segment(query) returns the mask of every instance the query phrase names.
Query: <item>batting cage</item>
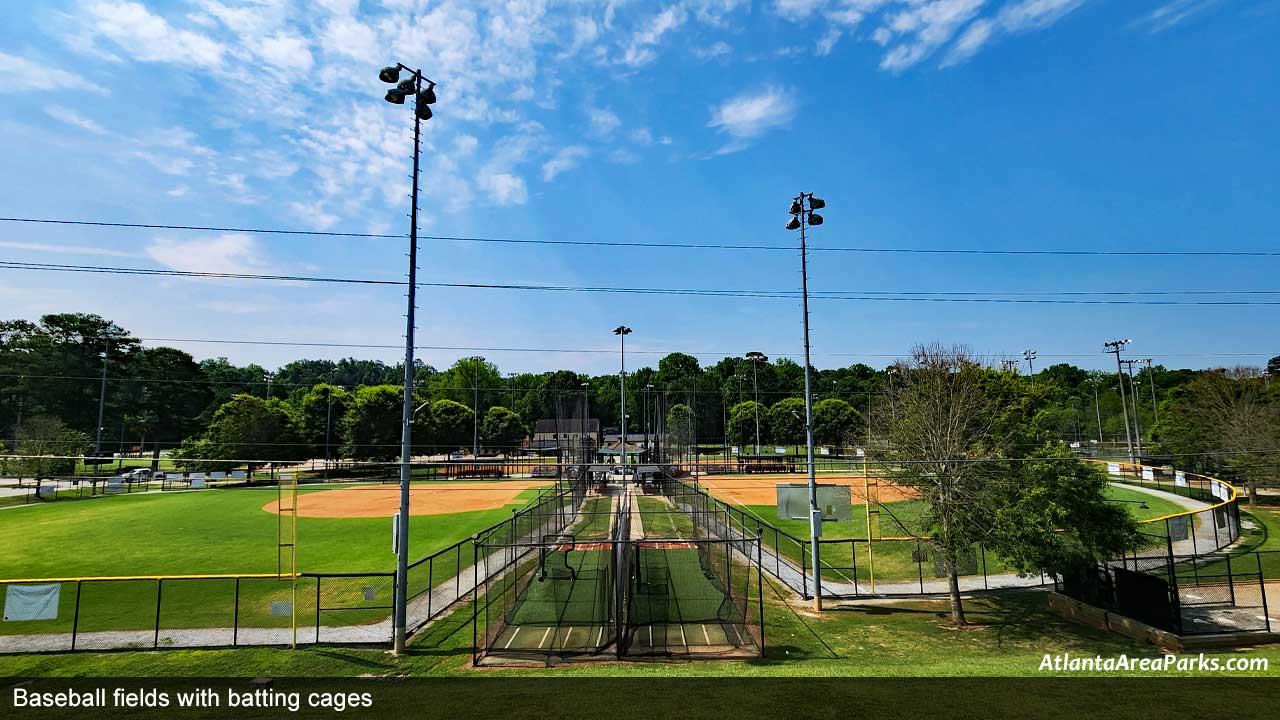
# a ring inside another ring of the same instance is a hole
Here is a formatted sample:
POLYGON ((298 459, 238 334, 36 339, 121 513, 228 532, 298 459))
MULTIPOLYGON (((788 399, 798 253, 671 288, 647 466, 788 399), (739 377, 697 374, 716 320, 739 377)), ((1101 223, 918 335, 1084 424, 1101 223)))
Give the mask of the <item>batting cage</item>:
POLYGON ((475 599, 475 661, 479 664, 553 663, 576 660, 669 657, 751 657, 763 653, 762 584, 759 537, 740 532, 728 534, 705 523, 665 497, 642 496, 632 485, 610 486, 608 494, 587 497, 569 525, 524 542, 508 543, 495 535, 477 542, 477 551, 502 556, 509 561, 505 570, 479 582, 475 599))

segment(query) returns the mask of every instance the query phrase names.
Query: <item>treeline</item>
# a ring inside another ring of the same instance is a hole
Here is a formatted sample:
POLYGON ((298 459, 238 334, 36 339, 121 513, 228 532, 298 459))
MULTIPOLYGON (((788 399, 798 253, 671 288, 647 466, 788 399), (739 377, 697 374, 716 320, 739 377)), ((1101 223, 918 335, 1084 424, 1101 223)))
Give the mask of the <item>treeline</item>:
MULTIPOLYGON (((74 454, 175 450, 192 457, 282 460, 330 456, 357 459, 392 459, 399 456, 403 367, 370 360, 296 360, 271 371, 258 365, 236 366, 223 357, 198 361, 181 349, 144 346, 124 328, 96 315, 66 313, 45 315, 37 321, 0 321, 0 427, 8 450, 55 446, 74 454)), ((627 374, 628 428, 630 432, 664 432, 675 442, 691 445, 793 445, 804 441, 803 367, 788 358, 727 357, 705 367, 692 355, 673 353, 627 374)), ((475 356, 441 370, 422 364, 415 368, 414 453, 435 453, 480 446, 498 451, 518 445, 540 418, 561 419, 566 430, 585 412, 609 428, 621 425, 618 374, 587 375, 567 370, 539 373, 503 373, 495 363, 475 356)), ((1157 366, 1123 378, 1132 432, 1147 451, 1195 456, 1199 468, 1229 465, 1228 451, 1248 456, 1254 476, 1275 470, 1265 451, 1276 437, 1277 394, 1260 368, 1201 371, 1157 366)), ((1004 371, 1016 393, 1006 401, 1035 407, 1035 426, 1063 442, 1123 444, 1126 434, 1117 373, 1085 370, 1063 362, 1031 375, 1004 371)), ((816 440, 823 444, 875 444, 874 417, 886 411, 895 380, 892 370, 857 364, 812 372, 816 440)), ((1280 372, 1279 356, 1266 366, 1272 374, 1280 372)))

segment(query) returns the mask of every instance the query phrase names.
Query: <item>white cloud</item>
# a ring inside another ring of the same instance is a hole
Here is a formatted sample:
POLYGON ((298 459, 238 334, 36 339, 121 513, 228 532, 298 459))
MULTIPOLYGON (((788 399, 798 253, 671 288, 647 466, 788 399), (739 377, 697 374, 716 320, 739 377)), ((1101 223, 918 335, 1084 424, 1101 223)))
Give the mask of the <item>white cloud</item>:
POLYGON ((172 27, 165 19, 153 14, 143 5, 133 2, 93 2, 86 6, 85 11, 89 22, 87 30, 91 36, 105 37, 137 59, 150 62, 173 62, 210 68, 220 66, 226 49, 223 45, 201 34, 172 27))
POLYGON ((499 206, 524 204, 528 197, 526 185, 523 179, 510 173, 482 173, 478 179, 478 183, 481 189, 488 193, 489 199, 499 206))
POLYGON ((1135 20, 1134 25, 1147 27, 1152 34, 1162 32, 1178 25, 1190 17, 1218 4, 1221 0, 1170 0, 1135 20))
POLYGON ((818 56, 828 56, 836 44, 843 34, 843 31, 835 27, 831 27, 826 32, 818 41, 816 45, 815 51, 818 56))
POLYGON ((98 135, 107 135, 108 131, 93 121, 78 114, 65 106, 53 105, 45 108, 46 114, 61 122, 98 135))
POLYGON ((104 248, 38 243, 7 241, 0 241, 0 248, 33 251, 43 253, 121 257, 140 257, 140 254, 104 248))
POLYGON ((179 198, 186 196, 190 190, 189 185, 181 184, 167 191, 166 195, 170 197, 179 198))
POLYGON ((786 19, 795 21, 807 19, 819 9, 827 4, 827 0, 774 0, 773 7, 776 14, 786 19))
POLYGON ((277 33, 260 41, 257 51, 260 57, 268 63, 283 70, 303 72, 310 70, 314 61, 306 40, 302 37, 281 32, 277 33))
POLYGON ((29 91, 71 89, 80 92, 91 92, 97 94, 106 94, 106 90, 90 83, 75 75, 42 62, 38 62, 25 58, 0 52, 0 92, 25 92, 29 91))
POLYGON ((1084 4, 1085 0, 1023 0, 1019 2, 1010 3, 1002 7, 998 16, 1003 27, 1010 32, 1019 32, 1047 27, 1084 4))
POLYGON ((134 151, 133 156, 146 161, 162 173, 169 175, 181 176, 189 174, 194 167, 194 162, 187 158, 169 153, 159 154, 148 151, 134 151))
POLYGON ((621 121, 617 114, 610 110, 599 108, 589 108, 587 112, 592 132, 596 135, 602 137, 607 137, 613 134, 621 125, 621 121))
POLYGON ((931 0, 899 12, 888 19, 886 27, 901 40, 887 52, 881 61, 880 67, 891 72, 900 72, 920 62, 953 37, 957 29, 974 17, 984 5, 985 0, 931 0))
POLYGON ((560 174, 576 167, 580 161, 589 155, 589 151, 584 146, 569 146, 559 150, 553 157, 542 165, 542 176, 544 181, 551 181, 560 174))
POLYGON ((633 34, 620 62, 625 65, 636 67, 648 64, 656 59, 657 54, 653 47, 659 44, 663 36, 684 24, 686 17, 685 13, 678 5, 671 5, 661 12, 651 17, 633 34))
POLYGON ((716 41, 709 46, 696 48, 692 51, 696 57, 705 60, 724 58, 732 54, 732 47, 727 43, 723 41, 716 41))
POLYGON ((991 20, 981 19, 972 23, 959 38, 949 51, 943 63, 944 66, 955 65, 968 59, 978 52, 990 38, 993 32, 994 24, 991 20))
POLYGON ((257 242, 248 235, 231 233, 218 236, 187 241, 180 241, 167 238, 158 238, 146 248, 146 255, 160 265, 171 269, 192 272, 241 273, 259 273, 267 267, 267 263, 257 242))
POLYGON ((781 87, 768 87, 758 92, 747 92, 729 99, 714 109, 708 125, 729 135, 732 139, 729 145, 722 148, 721 153, 732 152, 745 148, 749 141, 775 128, 788 124, 795 114, 795 101, 791 92, 781 87))

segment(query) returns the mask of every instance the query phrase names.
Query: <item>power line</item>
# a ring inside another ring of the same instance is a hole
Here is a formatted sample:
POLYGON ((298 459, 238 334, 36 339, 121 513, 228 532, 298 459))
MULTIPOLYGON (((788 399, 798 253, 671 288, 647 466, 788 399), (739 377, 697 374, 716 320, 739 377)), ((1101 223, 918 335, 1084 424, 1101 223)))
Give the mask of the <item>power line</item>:
MULTIPOLYGON (((328 283, 391 286, 408 286, 404 281, 335 277, 175 270, 7 261, 0 261, 0 269, 176 277, 199 279, 230 279, 287 282, 328 283)), ((1098 300, 1010 297, 949 297, 904 295, 899 296, 860 294, 843 294, 836 291, 827 291, 813 299, 830 300, 950 303, 1092 305, 1217 306, 1278 306, 1280 301, 1255 301, 1233 300, 1214 301, 1190 300, 1098 300)), ((784 290, 739 290, 543 285, 507 283, 429 283, 417 283, 417 287, 584 293, 625 294, 780 299, 797 299, 797 292, 784 290)))
MULTIPOLYGON (((817 246, 812 251, 891 254, 933 254, 956 255, 1164 257, 1280 257, 1280 251, 1215 250, 1201 251, 1076 250, 1058 249, 1031 250, 1023 249, 925 248, 893 248, 883 247, 817 246)), ((630 242, 595 240, 554 240, 435 235, 418 235, 419 239, 452 242, 603 247, 762 251, 796 251, 799 246, 714 243, 689 243, 648 241, 630 242)), ((131 223, 38 218, 0 217, 1 222, 161 230, 227 232, 254 234, 381 239, 405 239, 408 235, 379 233, 358 233, 267 228, 253 228, 131 223)))

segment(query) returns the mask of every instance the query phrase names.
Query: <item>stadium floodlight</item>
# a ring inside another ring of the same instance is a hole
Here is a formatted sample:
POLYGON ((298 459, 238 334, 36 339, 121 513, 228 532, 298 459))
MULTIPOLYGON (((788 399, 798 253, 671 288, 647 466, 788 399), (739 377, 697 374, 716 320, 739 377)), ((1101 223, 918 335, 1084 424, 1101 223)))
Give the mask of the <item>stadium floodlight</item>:
MULTIPOLYGON (((423 76, 422 71, 399 63, 382 68, 378 77, 382 82, 397 85, 387 91, 384 99, 391 104, 402 105, 410 94, 415 97, 410 225, 410 238, 408 258, 407 299, 400 463, 400 488, 399 517, 406 519, 396 525, 397 557, 393 618, 395 654, 400 655, 405 652, 407 636, 407 593, 409 538, 408 529, 412 445, 411 440, 413 418, 416 411, 412 394, 415 380, 414 345, 415 330, 418 208, 421 122, 432 117, 424 102, 423 87, 425 82, 430 90, 436 84, 423 76), (401 69, 411 73, 411 78, 399 80, 401 69)), ((434 102, 435 98, 433 90, 430 95, 430 102, 434 102)))
POLYGON ((818 539, 821 534, 821 511, 817 503, 817 493, 814 457, 809 318, 807 282, 807 255, 805 225, 820 226, 825 219, 813 210, 826 207, 825 201, 811 193, 802 193, 793 198, 790 211, 792 217, 785 227, 790 230, 799 229, 801 238, 800 247, 802 278, 802 314, 804 343, 806 455, 810 508, 810 537, 813 574, 812 589, 815 610, 822 610, 820 559, 819 554, 820 547, 818 539))
POLYGON ((627 420, 626 397, 625 348, 625 337, 633 331, 623 324, 613 330, 613 334, 618 335, 621 343, 620 396, 621 404, 620 464, 623 471, 623 483, 626 483, 627 473, 626 469, 627 459, 627 420))

